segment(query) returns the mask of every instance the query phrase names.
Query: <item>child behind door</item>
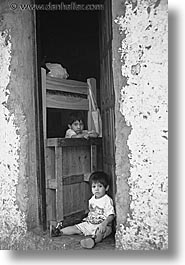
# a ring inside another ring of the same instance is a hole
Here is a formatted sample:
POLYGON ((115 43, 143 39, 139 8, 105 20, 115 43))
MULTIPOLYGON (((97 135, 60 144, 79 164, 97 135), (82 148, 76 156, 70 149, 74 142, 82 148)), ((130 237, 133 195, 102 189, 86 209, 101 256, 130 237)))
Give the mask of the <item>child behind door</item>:
POLYGON ((98 137, 98 133, 92 130, 93 131, 84 130, 84 123, 81 115, 76 112, 75 114, 75 112, 70 115, 68 123, 68 130, 66 131, 65 138, 83 138, 87 139, 93 137, 98 137))

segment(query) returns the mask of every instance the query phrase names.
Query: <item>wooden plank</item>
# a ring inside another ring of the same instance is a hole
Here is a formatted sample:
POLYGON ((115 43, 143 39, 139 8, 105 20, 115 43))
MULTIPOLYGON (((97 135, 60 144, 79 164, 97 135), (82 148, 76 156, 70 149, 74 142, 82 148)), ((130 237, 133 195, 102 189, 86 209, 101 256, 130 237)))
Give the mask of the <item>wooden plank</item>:
POLYGON ((43 127, 44 137, 44 141, 45 143, 46 135, 46 70, 43 68, 41 68, 41 74, 42 90, 42 103, 43 119, 43 127))
POLYGON ((85 197, 84 199, 84 194, 82 191, 83 187, 84 189, 83 183, 76 183, 72 185, 66 185, 64 191, 65 204, 64 205, 64 216, 71 214, 73 214, 84 210, 85 211, 84 207, 84 203, 85 197))
POLYGON ((71 210, 72 212, 75 211, 79 211, 83 209, 81 203, 80 204, 81 198, 81 194, 80 183, 76 183, 72 185, 70 185, 70 186, 72 190, 72 206, 71 210))
POLYGON ((79 213, 79 214, 83 214, 84 216, 85 210, 83 209, 80 210, 78 209, 68 212, 66 212, 64 216, 65 217, 79 213))
POLYGON ((91 172, 93 172, 97 170, 97 152, 96 145, 91 145, 91 172))
POLYGON ((63 177, 63 185, 70 185, 83 182, 84 178, 84 175, 70 175, 72 176, 67 176, 63 177))
POLYGON ((66 176, 79 175, 83 175, 88 172, 90 172, 90 146, 72 146, 68 147, 63 147, 63 157, 62 161, 63 167, 63 175, 66 176))
POLYGON ((60 91, 74 93, 82 94, 87 95, 88 93, 88 86, 86 82, 76 81, 77 80, 62 79, 48 76, 47 75, 46 80, 47 89, 60 91))
POLYGON ((79 223, 77 222, 81 222, 82 218, 85 217, 85 212, 86 211, 82 210, 77 212, 76 211, 69 213, 70 212, 66 213, 65 214, 64 219, 64 223, 65 221, 68 226, 71 222, 71 226, 73 224, 79 223), (77 220, 76 222, 74 221, 77 220))
POLYGON ((51 222, 52 221, 56 221, 56 190, 52 189, 46 189, 46 193, 47 201, 46 206, 47 204, 47 219, 49 225, 51 222))
POLYGON ((54 146, 50 147, 47 147, 45 150, 45 157, 46 159, 45 170, 46 182, 49 179, 54 179, 55 177, 55 151, 54 146))
POLYGON ((57 222, 63 220, 63 190, 62 173, 62 147, 55 147, 55 173, 57 185, 56 194, 56 218, 57 222))
POLYGON ((103 156, 102 145, 98 145, 97 148, 97 169, 98 171, 102 171, 103 169, 103 156))
POLYGON ((51 221, 56 219, 56 200, 55 196, 56 192, 57 191, 49 189, 48 184, 48 183, 51 179, 54 180, 55 168, 55 162, 54 164, 55 158, 54 147, 50 147, 52 148, 45 148, 45 156, 46 162, 45 167, 46 185, 46 200, 47 218, 48 225, 50 222, 51 221))
POLYGON ((82 110, 88 110, 89 108, 89 106, 88 99, 75 97, 70 96, 58 95, 47 94, 46 97, 46 107, 49 108, 65 109, 82 110))
POLYGON ((47 188, 50 189, 57 189, 57 180, 55 179, 48 179, 47 184, 47 188))
POLYGON ((60 147, 67 146, 90 146, 92 144, 97 145, 101 145, 102 143, 102 138, 100 137, 96 138, 91 138, 87 140, 88 139, 80 138, 48 138, 46 142, 47 147, 62 146, 60 147))
POLYGON ((71 212, 72 202, 72 196, 71 189, 70 185, 66 185, 64 191, 64 198, 63 205, 64 211, 64 215, 65 217, 66 213, 70 213, 71 212))

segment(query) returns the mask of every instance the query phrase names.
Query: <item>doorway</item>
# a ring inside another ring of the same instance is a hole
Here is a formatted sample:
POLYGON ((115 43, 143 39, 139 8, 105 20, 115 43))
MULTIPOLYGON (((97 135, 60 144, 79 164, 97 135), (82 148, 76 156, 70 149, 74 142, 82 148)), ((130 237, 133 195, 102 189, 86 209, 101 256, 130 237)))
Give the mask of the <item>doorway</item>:
MULTIPOLYGON (((79 0, 74 3, 68 0, 63 1, 55 0, 51 2, 57 10, 47 9, 49 10, 41 10, 36 12, 37 24, 38 61, 39 70, 42 67, 46 68, 46 63, 57 63, 62 65, 67 71, 69 75, 68 79, 85 82, 87 82, 87 79, 92 77, 96 79, 96 97, 99 108, 101 108, 100 95, 100 59, 99 36, 99 19, 101 11, 97 10, 87 11, 79 11, 74 9, 78 6, 84 6, 84 0, 79 0)), ((64 118, 61 113, 53 109, 51 109, 48 114, 53 123, 49 125, 48 132, 48 136, 53 137, 56 132, 56 137, 60 135, 60 131, 57 120, 64 118)), ((36 0, 37 5, 42 4, 45 2, 47 7, 48 2, 46 1, 36 0)), ((95 8, 100 1, 93 1, 95 8)))
MULTIPOLYGON (((111 0, 105 1, 93 1, 94 9, 97 9, 99 4, 99 10, 71 10, 69 6, 72 2, 68 0, 62 2, 63 6, 62 10, 57 10, 57 5, 61 5, 61 1, 52 1, 52 5, 56 6, 55 10, 41 10, 36 12, 37 37, 38 59, 38 70, 42 67, 46 68, 46 63, 57 63, 62 65, 67 71, 69 75, 68 79, 86 82, 87 79, 92 77, 96 79, 97 95, 97 102, 101 112, 103 124, 103 170, 112 176, 112 187, 109 194, 114 198, 115 192, 115 181, 114 138, 114 94, 112 76, 112 66, 111 43, 112 39, 111 10, 111 0)), ((60 114, 52 109, 49 114, 52 121, 52 125, 49 133, 54 137, 56 131, 59 134, 57 127, 58 123, 56 117, 61 118, 60 114)), ((75 5, 84 5, 84 0, 79 0, 75 1, 75 5)), ((36 0, 36 4, 48 3, 48 1, 36 0)), ((91 7, 92 9, 92 3, 90 0, 91 7)))

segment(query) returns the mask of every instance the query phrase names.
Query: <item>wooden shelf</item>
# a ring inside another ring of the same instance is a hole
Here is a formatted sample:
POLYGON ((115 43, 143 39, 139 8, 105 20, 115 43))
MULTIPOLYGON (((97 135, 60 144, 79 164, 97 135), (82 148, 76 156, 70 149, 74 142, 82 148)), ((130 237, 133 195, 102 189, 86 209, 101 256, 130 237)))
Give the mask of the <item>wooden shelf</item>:
POLYGON ((88 139, 80 138, 48 138, 46 141, 46 146, 48 147, 52 147, 58 146, 56 147, 69 146, 86 146, 97 145, 101 145, 102 141, 102 138, 100 137, 96 138, 91 138, 87 140, 88 139))
POLYGON ((47 74, 46 77, 46 86, 48 90, 60 91, 74 93, 82 94, 87 95, 88 93, 88 84, 85 82, 78 81, 67 79, 62 79, 48 76, 47 74))

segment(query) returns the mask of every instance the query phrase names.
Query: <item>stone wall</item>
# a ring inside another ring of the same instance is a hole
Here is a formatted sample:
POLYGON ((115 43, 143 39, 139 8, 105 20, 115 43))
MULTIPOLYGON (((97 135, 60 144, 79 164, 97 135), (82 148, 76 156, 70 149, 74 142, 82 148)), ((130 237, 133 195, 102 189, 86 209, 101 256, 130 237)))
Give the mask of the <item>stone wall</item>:
POLYGON ((34 91, 35 87, 34 72, 34 45, 33 22, 33 14, 29 11, 23 11, 18 8, 20 3, 25 1, 13 1, 17 3, 17 9, 11 9, 7 1, 1 1, 0 8, 1 8, 0 23, 0 71, 1 75, 0 82, 0 167, 0 237, 1 241, 6 241, 9 246, 14 245, 16 241, 26 233, 27 229, 37 226, 39 222, 38 217, 37 171, 36 150, 35 102, 35 98, 34 91))
POLYGON ((166 0, 157 1, 147 0, 129 1, 113 1, 113 18, 114 22, 113 33, 113 66, 117 108, 116 111, 116 164, 117 186, 116 202, 117 216, 116 246, 118 249, 131 250, 140 249, 168 249, 168 149, 168 66, 168 47, 167 43, 168 37, 168 9, 166 0))

